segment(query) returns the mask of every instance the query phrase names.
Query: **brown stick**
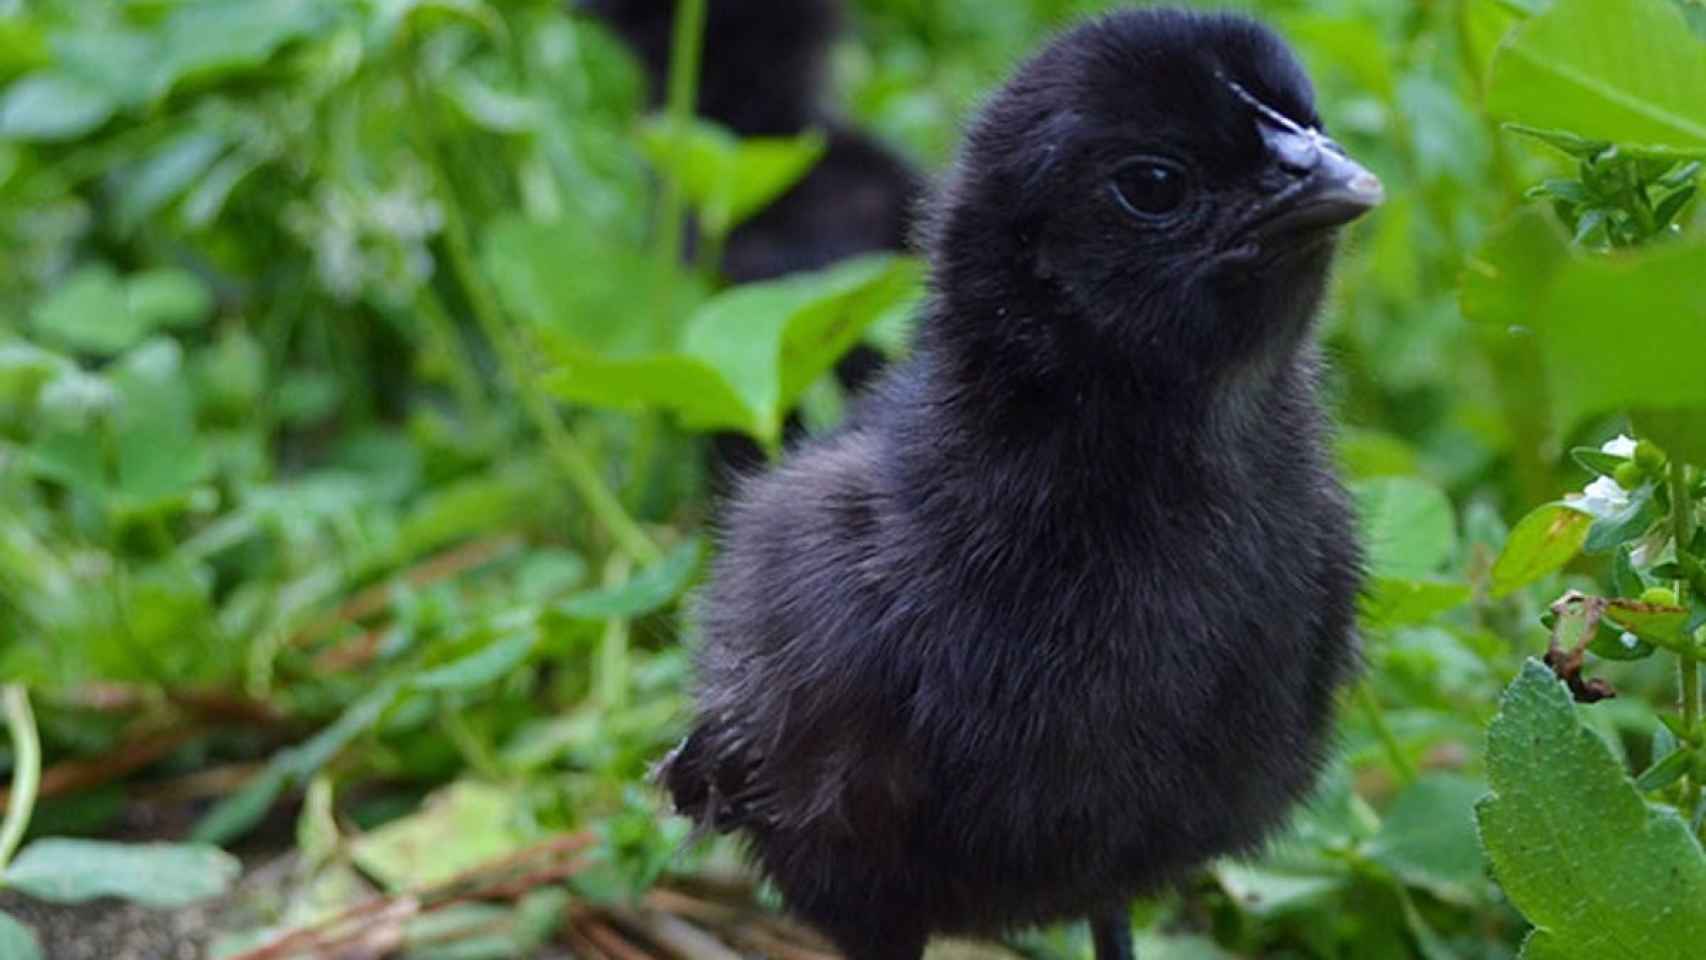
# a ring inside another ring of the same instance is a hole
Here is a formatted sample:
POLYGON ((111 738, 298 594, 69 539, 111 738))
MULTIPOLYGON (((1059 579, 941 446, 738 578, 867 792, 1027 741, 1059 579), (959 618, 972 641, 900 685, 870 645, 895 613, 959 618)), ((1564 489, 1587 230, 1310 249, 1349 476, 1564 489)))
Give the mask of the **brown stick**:
POLYGON ((422 587, 455 577, 469 570, 482 565, 520 545, 522 539, 515 535, 505 535, 466 543, 434 555, 402 572, 401 577, 393 577, 359 591, 326 616, 305 628, 293 638, 293 645, 304 645, 322 636, 341 623, 361 621, 384 611, 390 602, 393 588, 399 579, 415 587, 422 587))
MULTIPOLYGON (((192 726, 178 729, 157 731, 126 742, 103 754, 93 757, 59 762, 43 772, 39 787, 39 797, 46 798, 87 789, 113 781, 150 764, 205 732, 199 727, 192 726)), ((0 806, 10 801, 10 791, 0 788, 0 806)))
POLYGON ((441 884, 413 894, 378 896, 362 901, 321 922, 286 933, 279 939, 231 957, 227 960, 281 960, 308 950, 323 951, 362 933, 365 929, 394 912, 401 912, 404 918, 443 908, 465 900, 515 894, 574 874, 587 865, 583 859, 572 859, 512 876, 515 867, 532 865, 548 858, 567 857, 596 842, 592 834, 584 832, 558 837, 476 867, 441 884), (354 931, 344 930, 354 924, 354 931))

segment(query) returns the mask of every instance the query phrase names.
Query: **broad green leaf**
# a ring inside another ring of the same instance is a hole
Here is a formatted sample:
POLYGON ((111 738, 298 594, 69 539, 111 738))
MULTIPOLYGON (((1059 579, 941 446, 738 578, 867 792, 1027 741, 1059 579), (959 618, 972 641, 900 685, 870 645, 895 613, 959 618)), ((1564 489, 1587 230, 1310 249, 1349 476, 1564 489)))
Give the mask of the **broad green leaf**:
POLYGON ((1700 376, 1695 352, 1678 346, 1698 343, 1706 329, 1706 287, 1698 279, 1706 274, 1706 241, 1662 244, 1636 255, 1572 257, 1554 275, 1545 296, 1528 308, 1547 355, 1554 392, 1569 413, 1579 416, 1631 408, 1692 408, 1706 406, 1706 379, 1700 376))
POLYGON ((1377 477, 1415 475, 1420 467, 1415 451, 1401 439, 1387 432, 1363 428, 1347 427, 1339 432, 1336 451, 1338 460, 1348 478, 1360 480, 1377 477))
POLYGON ((1706 57, 1675 5, 1663 0, 1556 0, 1549 10, 1516 27, 1494 61, 1487 107, 1495 114, 1536 127, 1556 129, 1616 142, 1628 148, 1663 154, 1706 154, 1706 57))
POLYGON ((199 179, 227 148, 228 142, 223 134, 193 129, 173 137, 155 149, 126 174, 114 190, 116 201, 114 216, 122 230, 131 230, 163 209, 199 179))
POLYGON ((1439 615, 1467 603, 1474 593, 1468 583, 1447 580, 1376 577, 1369 582, 1361 599, 1359 610, 1364 626, 1374 628, 1384 628, 1425 623, 1439 615))
POLYGON ((269 0, 265 3, 255 3, 250 0, 205 0, 176 6, 164 24, 162 70, 174 82, 259 66, 290 42, 313 34, 333 21, 330 8, 321 0, 269 0))
POLYGON ((1653 764, 1635 780, 1636 788, 1644 792, 1660 790, 1677 781, 1692 768, 1695 760, 1695 750, 1690 747, 1676 747, 1653 764))
POLYGON ((1482 840, 1497 879, 1511 901, 1537 928, 1522 952, 1526 960, 1636 960, 1694 956, 1706 938, 1706 856, 1684 821, 1670 808, 1649 806, 1599 737, 1584 727, 1564 685, 1545 666, 1530 660, 1505 694, 1489 731, 1487 766, 1493 792, 1476 806, 1482 840))
POLYGON ((1661 245, 1636 253, 1591 256, 1572 249, 1546 212, 1531 206, 1500 226, 1467 264, 1461 289, 1461 306, 1466 316, 1485 326, 1490 337, 1536 338, 1545 357, 1551 396, 1564 415, 1575 420, 1599 413, 1632 410, 1658 441, 1667 439, 1683 451, 1706 450, 1697 409, 1706 409, 1706 380, 1694 374, 1693 354, 1676 346, 1695 341, 1706 328, 1706 293, 1695 279, 1706 269, 1706 243, 1686 241, 1661 245))
POLYGON ((683 341, 683 351, 715 369, 737 394, 761 429, 755 435, 768 442, 779 439, 783 415, 813 381, 827 371, 877 317, 916 294, 920 280, 918 263, 906 258, 879 256, 856 260, 822 272, 738 287, 708 301, 690 320, 683 341))
POLYGON ((35 841, 23 849, 2 875, 6 885, 38 898, 66 904, 110 895, 154 907, 179 907, 223 894, 241 872, 241 863, 215 846, 162 843, 131 844, 75 839, 52 838, 35 841))
POLYGON ((1379 831, 1370 843, 1365 855, 1385 866, 1408 885, 1420 887, 1448 902, 1474 906, 1487 898, 1484 865, 1475 829, 1474 803, 1487 792, 1484 783, 1455 774, 1429 774, 1404 788, 1383 820, 1379 831))
POLYGON ((1343 888, 1347 881, 1343 876, 1297 872, 1256 865, 1225 862, 1214 867, 1212 871, 1227 894, 1245 912, 1261 917, 1273 917, 1297 912, 1317 905, 1343 888))
POLYGON ((160 38, 156 32, 89 24, 54 34, 52 45, 60 66, 66 72, 89 84, 121 107, 139 107, 151 102, 164 93, 170 81, 161 54, 160 38))
POLYGON ((673 348, 685 318, 703 297, 699 281, 670 265, 661 265, 632 239, 584 218, 567 217, 551 223, 539 223, 516 217, 499 218, 484 236, 481 263, 509 312, 550 337, 548 343, 599 356, 633 358, 673 348))
MULTIPOLYGON (((912 309, 923 290, 923 263, 913 258, 878 256, 852 260, 817 275, 810 299, 788 319, 781 346, 781 407, 789 408, 858 341, 870 326, 892 311, 912 309)), ((696 324, 688 330, 689 341, 700 328, 696 324)))
POLYGON ((34 308, 31 327, 43 338, 73 350, 105 357, 136 345, 157 329, 195 325, 205 319, 212 307, 211 294, 197 277, 182 270, 147 270, 121 279, 108 266, 98 264, 81 267, 34 308))
POLYGON ((1693 464, 1706 464, 1706 406, 1689 409, 1671 409, 1665 410, 1642 407, 1630 410, 1631 423, 1637 434, 1656 443, 1672 457, 1693 464))
POLYGON ((524 662, 537 643, 538 631, 530 625, 509 634, 496 638, 477 651, 414 676, 410 683, 418 689, 437 690, 467 689, 480 686, 502 678, 524 662))
POLYGON ((114 113, 117 105, 99 89, 81 78, 60 72, 39 72, 18 80, 0 98, 0 140, 49 141, 70 140, 84 135, 102 126, 114 113))
POLYGON ((466 780, 455 783, 429 797, 419 812, 393 821, 354 840, 349 849, 356 863, 392 891, 424 888, 450 879, 461 873, 524 848, 530 839, 524 796, 509 787, 466 780))
POLYGON ((0 342, 0 403, 21 406, 33 403, 42 386, 76 367, 69 359, 24 340, 0 342))
POLYGON ((806 174, 822 155, 826 145, 820 134, 809 133, 793 138, 765 138, 739 139, 723 128, 699 119, 679 130, 665 119, 643 128, 641 142, 652 162, 679 184, 691 206, 699 213, 705 232, 721 237, 762 209, 806 174))
POLYGON ((1134 943, 1135 955, 1147 960, 1237 960, 1237 956, 1220 948, 1209 937, 1197 935, 1173 935, 1152 932, 1138 936, 1134 943))
POLYGON ((660 609, 685 590, 698 568, 703 551, 702 541, 694 537, 678 545, 657 563, 644 569, 620 586, 584 591, 566 598, 554 607, 558 612, 571 618, 599 620, 618 617, 637 617, 660 609))
POLYGON ((209 461, 196 431, 194 398, 182 367, 182 352, 175 341, 156 338, 133 351, 120 361, 114 381, 124 402, 119 406, 116 433, 117 490, 126 497, 125 507, 144 511, 187 495, 207 474, 209 461))
POLYGON ((1585 468, 1600 476, 1612 477, 1617 469, 1628 462, 1628 458, 1606 453, 1595 447, 1575 447, 1570 452, 1571 458, 1585 468))
POLYGON ((133 322, 148 330, 192 327, 204 321, 212 310, 213 299, 205 284, 191 272, 175 269, 160 269, 139 272, 128 276, 125 281, 126 306, 133 322))
POLYGON ((554 369, 540 380, 545 389, 561 399, 598 407, 637 411, 656 409, 675 413, 687 428, 697 430, 732 429, 760 437, 772 436, 780 429, 777 423, 765 419, 747 403, 713 367, 697 358, 668 354, 628 357, 611 357, 589 351, 562 349, 553 352, 554 369))
POLYGON ((1373 577, 1418 580, 1427 577, 1445 562, 1456 548, 1457 536, 1451 504, 1442 490, 1426 482, 1412 477, 1385 477, 1353 484, 1363 534, 1369 554, 1368 565, 1373 577))
POLYGON ((19 921, 8 914, 0 911, 0 957, 4 960, 43 960, 43 955, 40 945, 33 932, 19 921))
POLYGON ((114 272, 103 265, 81 267, 38 305, 32 313, 32 327, 38 336, 70 349, 100 355, 116 354, 140 341, 148 332, 129 312, 125 289, 114 272))
POLYGON ((1553 275, 1569 258, 1567 238, 1549 214, 1539 205, 1528 205, 1492 230, 1480 248, 1467 260, 1459 289, 1460 307, 1467 318, 1490 327, 1499 334, 1509 334, 1513 329, 1527 335, 1542 318, 1536 315, 1536 305, 1549 286, 1553 275))
POLYGON ((1606 605, 1606 616, 1618 625, 1647 641, 1669 649, 1688 649, 1680 635, 1690 613, 1683 607, 1648 603, 1630 599, 1614 599, 1606 605))
POLYGON ((779 442, 785 410, 881 315, 915 296, 920 280, 918 263, 906 258, 880 256, 856 260, 829 270, 734 288, 707 301, 689 321, 679 353, 612 355, 551 340, 555 369, 543 379, 547 389, 565 400, 618 409, 662 409, 674 412, 689 429, 737 428, 772 446, 779 442))
POLYGON ((1503 597, 1560 569, 1577 555, 1585 541, 1593 521, 1591 516, 1560 502, 1553 502, 1534 509, 1517 523, 1491 570, 1490 594, 1496 598, 1503 597))

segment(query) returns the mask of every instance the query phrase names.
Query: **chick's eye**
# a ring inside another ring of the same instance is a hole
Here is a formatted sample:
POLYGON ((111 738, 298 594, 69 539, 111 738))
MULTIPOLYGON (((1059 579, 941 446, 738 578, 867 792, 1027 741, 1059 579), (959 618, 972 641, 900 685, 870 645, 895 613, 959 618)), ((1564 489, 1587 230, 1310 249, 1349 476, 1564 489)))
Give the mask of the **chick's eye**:
POLYGON ((1115 170, 1112 180, 1113 190, 1120 203, 1129 211, 1141 217, 1152 218, 1172 213, 1184 205, 1189 193, 1188 176, 1181 166, 1171 161, 1155 158, 1142 158, 1128 161, 1115 170))

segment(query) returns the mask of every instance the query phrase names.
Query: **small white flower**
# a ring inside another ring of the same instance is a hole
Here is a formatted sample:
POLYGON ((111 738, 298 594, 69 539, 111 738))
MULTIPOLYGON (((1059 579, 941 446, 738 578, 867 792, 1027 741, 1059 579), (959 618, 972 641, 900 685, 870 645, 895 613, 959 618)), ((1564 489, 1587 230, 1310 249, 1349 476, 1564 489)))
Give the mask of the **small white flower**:
POLYGON ((1565 497, 1565 502, 1575 508, 1596 517, 1604 516, 1621 509, 1629 504, 1629 493, 1612 479, 1607 477, 1598 477, 1578 494, 1570 494, 1565 497))
POLYGON ((1621 434, 1602 445, 1601 452, 1626 459, 1634 457, 1637 444, 1633 438, 1621 434))

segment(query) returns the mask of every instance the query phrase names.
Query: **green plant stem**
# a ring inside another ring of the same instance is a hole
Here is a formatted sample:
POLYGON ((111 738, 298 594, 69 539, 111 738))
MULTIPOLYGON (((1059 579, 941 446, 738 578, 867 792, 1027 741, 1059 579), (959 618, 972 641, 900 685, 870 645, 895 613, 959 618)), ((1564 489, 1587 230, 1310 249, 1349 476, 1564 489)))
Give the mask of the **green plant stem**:
POLYGON ((421 92, 416 65, 407 71, 412 113, 424 154, 444 209, 444 241, 451 268, 467 297, 471 312, 496 353, 506 378, 546 444, 547 451, 598 521, 622 550, 647 565, 662 557, 660 551, 628 513, 600 475, 596 466, 571 436, 549 398, 537 389, 524 353, 504 321, 499 304, 477 269, 470 232, 462 213, 421 92))
MULTIPOLYGON (((631 635, 630 621, 625 617, 613 617, 607 621, 600 643, 598 662, 597 690, 600 702, 606 709, 615 709, 627 706, 630 699, 630 662, 629 651, 631 635)), ((604 580, 606 586, 615 586, 627 581, 630 571, 630 565, 625 558, 617 557, 609 564, 604 580)))
MULTIPOLYGON (((683 134, 696 109, 706 6, 706 0, 678 0, 674 28, 666 110, 667 122, 677 144, 684 143, 683 134)), ((661 277, 672 273, 681 254, 685 219, 685 198, 681 185, 672 177, 665 177, 660 202, 660 221, 657 239, 656 258, 661 277)))
POLYGON ((427 332, 445 358, 450 385, 465 415, 482 429, 488 429, 493 421, 479 374, 473 359, 469 354, 448 311, 438 297, 428 288, 423 287, 416 299, 416 309, 424 321, 427 332))
MULTIPOLYGON (((1693 538, 1692 508, 1686 476, 1686 466, 1673 459, 1669 468, 1671 518, 1678 556, 1682 555, 1693 538)), ((1701 714, 1701 695, 1698 657, 1683 654, 1679 659, 1679 680, 1684 729, 1692 736, 1697 736, 1701 714)), ((1685 781, 1684 792, 1685 804, 1684 815, 1692 820, 1698 808, 1702 784, 1691 773, 1685 781)), ((1676 582, 1675 589, 1679 603, 1685 608, 1690 608, 1689 585, 1685 579, 1676 582)), ((1685 637, 1691 646, 1694 638, 1685 637)))
POLYGON ((13 777, 3 823, 0 823, 0 871, 4 870, 23 839, 32 814, 40 782, 40 742, 29 700, 27 688, 21 684, 9 684, 0 689, 0 710, 4 715, 13 750, 13 777))
POLYGON ((1397 739, 1385 721, 1383 710, 1370 684, 1365 682, 1358 687, 1357 697, 1378 740, 1381 744, 1402 785, 1408 785, 1417 779, 1417 772, 1413 764, 1405 754, 1397 739))

